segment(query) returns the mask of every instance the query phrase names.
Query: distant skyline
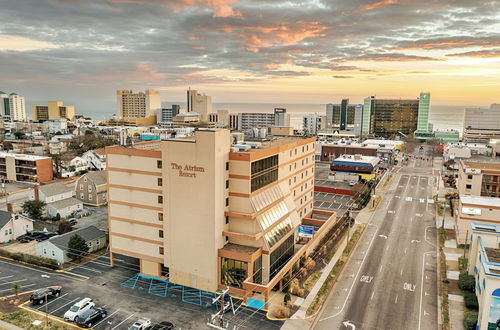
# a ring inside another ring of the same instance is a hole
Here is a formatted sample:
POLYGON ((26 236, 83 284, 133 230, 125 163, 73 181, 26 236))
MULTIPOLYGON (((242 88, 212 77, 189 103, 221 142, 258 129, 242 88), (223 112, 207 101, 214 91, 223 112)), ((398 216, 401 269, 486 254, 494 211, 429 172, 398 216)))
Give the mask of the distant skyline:
POLYGON ((292 1, 269 0, 37 0, 0 0, 0 90, 18 93, 26 97, 27 112, 33 104, 53 100, 61 100, 76 107, 78 113, 115 110, 115 90, 132 89, 136 91, 152 88, 160 91, 164 102, 177 102, 185 99, 185 91, 189 86, 211 96, 214 102, 296 103, 311 104, 338 103, 342 97, 349 97, 353 103, 360 103, 366 96, 414 98, 422 91, 431 91, 433 105, 485 106, 500 101, 500 5, 497 1, 443 0, 314 0, 292 1))

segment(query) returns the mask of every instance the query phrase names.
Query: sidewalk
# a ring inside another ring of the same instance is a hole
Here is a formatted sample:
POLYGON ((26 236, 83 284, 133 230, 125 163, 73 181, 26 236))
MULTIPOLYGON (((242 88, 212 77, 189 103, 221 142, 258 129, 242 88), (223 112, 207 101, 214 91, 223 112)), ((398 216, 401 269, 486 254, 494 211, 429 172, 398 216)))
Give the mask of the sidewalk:
POLYGON ((13 330, 23 330, 23 329, 19 327, 6 322, 0 320, 0 329, 13 330))

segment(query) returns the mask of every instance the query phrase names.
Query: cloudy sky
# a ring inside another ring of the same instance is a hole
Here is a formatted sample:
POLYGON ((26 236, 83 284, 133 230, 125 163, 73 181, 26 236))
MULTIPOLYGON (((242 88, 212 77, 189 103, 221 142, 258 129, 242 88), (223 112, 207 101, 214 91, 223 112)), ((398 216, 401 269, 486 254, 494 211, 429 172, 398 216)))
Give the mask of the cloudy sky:
POLYGON ((79 112, 115 109, 115 89, 160 89, 164 101, 183 101, 188 86, 210 94, 215 102, 254 102, 317 103, 338 102, 340 97, 349 97, 357 103, 370 94, 385 97, 416 97, 420 91, 431 91, 434 104, 467 105, 484 105, 500 101, 500 1, 464 0, 306 0, 302 1, 262 0, 0 0, 0 90, 26 95, 28 105, 56 98, 77 106, 79 112))

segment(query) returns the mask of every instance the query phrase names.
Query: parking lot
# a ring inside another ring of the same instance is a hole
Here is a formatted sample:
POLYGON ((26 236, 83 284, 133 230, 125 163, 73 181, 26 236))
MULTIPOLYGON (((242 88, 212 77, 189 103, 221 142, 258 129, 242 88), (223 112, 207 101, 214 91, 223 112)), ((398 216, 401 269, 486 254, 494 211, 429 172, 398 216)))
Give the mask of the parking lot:
MULTIPOLYGON (((150 318, 154 324, 164 321, 172 322, 177 329, 204 329, 208 328, 206 324, 212 314, 216 311, 214 306, 199 306, 182 302, 180 291, 171 290, 165 297, 148 293, 149 282, 132 289, 120 285, 138 273, 139 267, 136 259, 123 256, 115 256, 115 268, 109 268, 109 258, 106 254, 82 265, 76 265, 66 273, 58 273, 19 264, 0 259, 0 297, 12 294, 11 286, 14 280, 22 285, 21 292, 29 291, 56 285, 62 286, 61 296, 48 301, 47 310, 52 317, 61 318, 68 309, 76 302, 86 297, 92 298, 97 307, 104 307, 107 311, 107 317, 91 327, 94 329, 126 329, 140 317, 150 318)), ((242 324, 241 329, 275 329, 281 326, 282 322, 273 322, 266 319, 265 312, 257 311, 242 305, 240 300, 234 300, 235 304, 236 314, 226 313, 226 318, 231 320, 232 324, 242 324)), ((45 313, 45 304, 32 306, 28 302, 24 307, 45 313)))

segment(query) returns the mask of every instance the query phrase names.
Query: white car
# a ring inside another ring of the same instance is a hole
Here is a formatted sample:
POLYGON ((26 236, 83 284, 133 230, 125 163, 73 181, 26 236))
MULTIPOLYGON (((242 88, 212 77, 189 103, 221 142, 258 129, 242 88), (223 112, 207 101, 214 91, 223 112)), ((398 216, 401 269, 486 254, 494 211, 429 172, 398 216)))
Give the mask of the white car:
POLYGON ((151 320, 147 318, 139 318, 133 325, 128 328, 128 330, 144 330, 151 326, 151 320))
POLYGON ((80 316, 91 308, 95 306, 95 304, 91 298, 84 298, 73 305, 64 315, 64 320, 67 321, 75 321, 75 319, 79 316, 80 316))

